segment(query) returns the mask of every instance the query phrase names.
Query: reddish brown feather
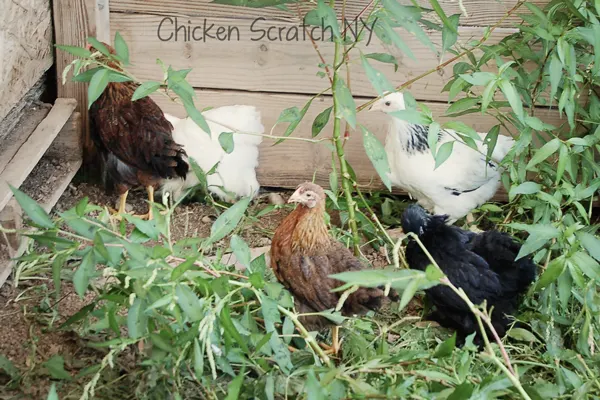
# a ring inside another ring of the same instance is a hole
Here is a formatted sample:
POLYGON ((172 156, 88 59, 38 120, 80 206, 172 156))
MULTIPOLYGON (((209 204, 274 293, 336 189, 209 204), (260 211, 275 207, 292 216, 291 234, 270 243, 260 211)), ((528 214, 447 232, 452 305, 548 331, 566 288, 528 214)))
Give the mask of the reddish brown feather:
MULTIPOLYGON (((173 127, 160 108, 149 96, 133 102, 131 98, 138 85, 132 82, 110 82, 102 94, 90 108, 91 135, 96 145, 101 152, 114 154, 120 161, 137 171, 129 175, 137 178, 139 184, 145 185, 156 184, 162 179, 180 177, 186 177, 189 167, 185 159, 185 152, 182 147, 173 141, 172 134, 173 127)), ((133 186, 130 178, 128 181, 114 182, 121 186, 133 186)), ((115 53, 111 47, 107 46, 110 51, 115 53)))
MULTIPOLYGON (((324 219, 325 199, 321 197, 316 206, 310 209, 301 204, 281 222, 274 235, 271 247, 271 266, 277 279, 293 294, 298 312, 303 313, 318 312, 337 307, 341 292, 332 293, 331 290, 342 285, 342 282, 328 277, 330 275, 346 271, 359 270, 365 268, 353 254, 341 244, 329 236, 324 219)), ((360 315, 380 307, 385 296, 381 288, 359 288, 356 292, 352 293, 345 302, 341 311, 343 315, 360 315)), ((310 329, 321 328, 331 324, 326 318, 314 317, 302 317, 302 322, 308 325, 310 329)), ((396 296, 395 292, 390 294, 396 296)))

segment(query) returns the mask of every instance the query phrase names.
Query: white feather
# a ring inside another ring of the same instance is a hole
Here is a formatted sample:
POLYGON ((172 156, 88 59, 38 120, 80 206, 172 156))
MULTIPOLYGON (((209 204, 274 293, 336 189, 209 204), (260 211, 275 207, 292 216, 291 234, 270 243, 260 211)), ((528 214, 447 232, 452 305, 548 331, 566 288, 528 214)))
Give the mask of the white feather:
MULTIPOLYGON (((496 192, 500 184, 501 171, 497 164, 501 162, 513 145, 514 139, 500 135, 491 157, 491 166, 486 161, 487 146, 482 142, 487 134, 479 133, 482 140, 477 142, 479 151, 474 150, 460 141, 456 141, 451 155, 439 168, 435 169, 435 159, 428 147, 421 151, 409 150, 407 144, 413 134, 410 123, 390 115, 391 122, 386 140, 385 147, 390 167, 390 177, 392 184, 406 190, 425 208, 436 214, 448 214, 451 223, 465 216, 473 209, 488 201, 496 192)), ((402 94, 395 93, 385 97, 374 104, 372 108, 386 112, 391 112, 405 109, 402 94)), ((438 148, 444 143, 458 138, 455 131, 447 130, 440 133, 438 148)))
MULTIPOLYGON (((176 142, 183 146, 189 158, 193 158, 202 170, 206 173, 218 162, 219 164, 214 174, 207 175, 208 190, 222 200, 231 202, 241 197, 255 197, 260 187, 256 177, 256 168, 258 164, 259 146, 262 141, 260 134, 264 133, 260 112, 254 106, 238 105, 210 109, 203 113, 211 131, 210 136, 205 132, 190 118, 180 119, 168 114, 164 115, 174 126, 173 137, 176 142), (225 132, 233 132, 234 148, 229 155, 223 150, 219 142, 219 135, 225 132), (236 133, 239 131, 253 134, 236 133)), ((171 192, 175 201, 179 200, 188 188, 195 186, 200 183, 191 167, 185 180, 177 179, 169 179, 162 182, 161 191, 166 192, 171 192)))

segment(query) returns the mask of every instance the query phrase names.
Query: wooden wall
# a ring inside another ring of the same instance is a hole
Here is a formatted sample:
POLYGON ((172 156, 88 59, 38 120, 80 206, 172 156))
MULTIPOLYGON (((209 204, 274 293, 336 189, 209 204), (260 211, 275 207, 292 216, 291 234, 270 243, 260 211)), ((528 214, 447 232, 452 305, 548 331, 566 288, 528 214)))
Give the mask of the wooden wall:
MULTIPOLYGON (((110 38, 118 30, 129 44, 133 73, 142 80, 162 80, 162 71, 155 61, 159 58, 176 69, 193 68, 187 79, 198 90, 197 108, 234 104, 253 104, 261 110, 265 127, 270 131, 282 110, 295 105, 301 108, 312 95, 329 86, 327 80, 317 76, 319 60, 309 40, 288 41, 257 39, 261 34, 257 31, 273 26, 287 30, 299 24, 298 15, 275 9, 253 9, 211 4, 208 0, 110 0, 109 7, 100 9, 86 0, 64 0, 82 9, 77 14, 86 17, 91 31, 110 38), (166 40, 173 32, 174 17, 182 25, 200 26, 213 24, 212 33, 216 33, 219 26, 230 32, 232 40, 222 41, 215 39, 184 41, 181 30, 178 40, 166 40), (256 21, 259 16, 265 20, 256 21)), ((296 141, 288 141, 273 147, 272 141, 265 139, 261 148, 259 172, 259 181, 264 186, 294 187, 300 181, 311 178, 316 171, 319 182, 326 182, 331 161, 329 151, 325 146, 296 141)), ((486 26, 496 24, 518 0, 462 0, 469 16, 461 18, 459 42, 465 44, 482 37, 486 26)), ((419 61, 415 61, 391 49, 400 62, 400 69, 394 73, 393 67, 377 63, 377 68, 384 72, 394 84, 398 85, 436 67, 439 63, 432 51, 404 31, 398 30, 419 61)), ((452 65, 413 84, 409 89, 418 100, 425 101, 438 117, 447 108, 447 93, 441 93, 441 89, 451 77, 452 65)), ((354 131, 345 148, 362 184, 379 184, 374 171, 364 153, 360 133, 354 131)), ((358 62, 351 63, 351 86, 359 105, 376 95, 358 62)), ((294 135, 310 137, 311 124, 316 115, 331 104, 331 97, 324 96, 315 102, 294 135)), ((365 112, 359 113, 359 119, 383 141, 385 135, 385 115, 365 112)), ((495 43, 514 31, 519 19, 514 15, 504 20, 491 36, 488 43, 495 43)), ((494 123, 490 117, 471 115, 462 119, 480 131, 488 130, 494 123)), ((347 0, 346 19, 354 19, 369 2, 362 0, 347 0)), ((186 111, 158 95, 154 97, 166 111, 182 116, 186 111)), ((365 52, 385 52, 389 50, 373 35, 372 43, 361 49, 365 52)), ((460 13, 458 0, 440 0, 447 14, 460 13)), ((555 111, 541 110, 537 114, 556 126, 561 123, 555 111)), ((328 61, 332 60, 333 44, 318 41, 321 53, 328 61)), ((433 31, 430 36, 435 44, 441 44, 441 35, 433 31)), ((68 43, 69 35, 62 35, 64 44, 79 44, 82 35, 74 42, 68 43)), ((286 126, 277 126, 273 134, 282 134, 286 126)), ((331 135, 331 122, 321 135, 331 135)), ((549 0, 533 1, 543 7, 549 0)), ((65 11, 67 18, 75 18, 71 11, 65 11)), ((292 4, 288 7, 295 12, 299 6, 292 4)), ((430 3, 426 0, 419 0, 425 7, 430 3)), ((85 97, 85 93, 78 93, 80 100, 85 97)), ((340 0, 336 11, 342 10, 340 0)), ((527 13, 523 6, 519 13, 527 13)), ((411 0, 400 0, 409 5, 411 0)))
MULTIPOLYGON (((20 103, 23 97, 40 79, 53 63, 52 34, 52 22, 50 6, 50 0, 0 0, 0 122, 4 120, 12 109, 20 103)), ((0 132, 0 137, 6 136, 7 132, 0 132)), ((19 118, 21 114, 10 117, 19 118)))

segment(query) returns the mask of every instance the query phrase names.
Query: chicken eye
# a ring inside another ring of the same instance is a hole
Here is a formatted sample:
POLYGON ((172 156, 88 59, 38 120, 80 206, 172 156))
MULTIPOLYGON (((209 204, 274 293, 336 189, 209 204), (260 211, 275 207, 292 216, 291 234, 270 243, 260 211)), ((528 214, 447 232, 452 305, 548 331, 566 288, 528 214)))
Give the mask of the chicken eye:
POLYGON ((311 193, 307 193, 306 196, 308 198, 312 197, 312 194, 311 193))
POLYGON ((385 102, 386 107, 387 106, 390 106, 392 104, 390 103, 392 102, 389 101, 385 102))

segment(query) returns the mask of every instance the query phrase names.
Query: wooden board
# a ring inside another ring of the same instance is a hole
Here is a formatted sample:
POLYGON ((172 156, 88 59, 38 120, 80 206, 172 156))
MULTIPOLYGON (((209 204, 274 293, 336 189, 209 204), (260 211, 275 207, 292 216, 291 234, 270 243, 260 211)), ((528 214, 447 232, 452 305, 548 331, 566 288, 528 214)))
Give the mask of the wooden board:
MULTIPOLYGON (((95 36, 110 42, 110 23, 108 13, 109 7, 108 0, 62 0, 53 2, 55 34, 55 43, 86 47, 86 37, 95 36)), ((75 57, 65 52, 57 50, 56 55, 56 70, 58 86, 58 98, 73 98, 77 100, 78 109, 82 114, 82 144, 85 152, 93 159, 93 144, 88 134, 87 95, 87 84, 68 81, 62 85, 62 73, 65 67, 73 61, 75 57)))
MULTIPOLYGON (((309 180, 315 175, 317 183, 328 185, 328 175, 331 170, 331 152, 324 142, 316 144, 297 140, 289 140, 274 146, 271 139, 265 138, 260 148, 259 166, 257 170, 259 183, 263 186, 293 188, 302 181, 309 180)), ((268 94, 228 91, 219 92, 211 91, 196 91, 200 103, 198 107, 244 104, 256 106, 261 111, 263 124, 268 133, 283 109, 294 106, 302 107, 310 97, 300 95, 268 94)), ((364 150, 361 133, 355 130, 344 147, 346 155, 357 174, 360 185, 381 188, 381 183, 364 150)), ((310 138, 313 119, 322 111, 333 104, 330 96, 316 99, 293 135, 295 137, 310 138)), ((358 122, 363 124, 383 142, 386 136, 388 123, 387 116, 382 113, 365 111, 358 114, 358 122)), ((460 118, 480 132, 484 132, 496 124, 496 120, 490 116, 472 115, 460 118)), ((165 111, 180 117, 187 115, 183 107, 156 93, 154 98, 165 111)), ((547 122, 558 126, 564 121, 560 119, 557 112, 546 109, 539 109, 535 115, 547 122)), ((446 109, 446 105, 438 103, 426 103, 439 121, 445 121, 449 118, 438 118, 446 109)), ((319 137, 331 137, 332 119, 319 137)), ((287 125, 282 124, 273 130, 273 135, 282 135, 287 125)))
MULTIPOLYGON (((52 20, 49 0, 24 0, 20 1, 0 0, 0 99, 0 122, 4 119, 12 109, 53 64, 52 33, 52 20)), ((0 132, 1 137, 5 132, 0 132)))
MULTIPOLYGON (((289 29, 296 25, 284 22, 263 21, 252 26, 253 21, 217 18, 211 19, 215 26, 213 34, 220 25, 232 40, 222 41, 208 38, 204 41, 183 42, 180 36, 178 41, 162 41, 156 36, 163 17, 150 15, 111 13, 111 29, 121 33, 129 44, 133 75, 142 80, 162 80, 163 71, 155 62, 159 58, 176 69, 193 68, 187 78, 192 86, 200 88, 246 90, 250 91, 317 94, 329 86, 328 80, 317 76, 319 60, 309 39, 304 40, 301 30, 297 41, 280 41, 256 40, 270 27, 289 29)), ((399 85, 439 66, 439 61, 432 50, 406 31, 398 29, 399 33, 414 53, 416 62, 393 48, 387 48, 374 35, 370 43, 360 48, 366 53, 390 52, 395 55, 400 63, 399 72, 394 72, 393 66, 372 61, 372 65, 385 74, 394 85, 399 85)), ((447 100, 448 94, 440 92, 452 75, 451 65, 418 81, 410 87, 411 93, 419 100, 447 100)), ((372 96, 377 95, 363 70, 357 51, 353 53, 351 83, 353 94, 361 96, 372 96)), ((465 44, 474 39, 478 40, 483 36, 484 28, 464 27, 459 30, 460 35, 459 42, 465 44)), ((333 61, 334 46, 331 42, 319 41, 319 48, 326 61, 333 61)), ((515 30, 500 27, 489 36, 488 44, 496 43, 515 30)), ((441 33, 433 32, 429 37, 434 44, 441 44, 441 33)), ((191 18, 191 26, 203 25, 203 18, 191 18)), ((161 36, 164 40, 174 33, 161 28, 161 36)), ((448 54, 444 59, 452 57, 448 54)))
MULTIPOLYGON (((111 0, 111 11, 129 13, 141 13, 165 15, 194 16, 200 16, 208 18, 221 17, 231 17, 251 19, 262 17, 279 20, 298 21, 297 12, 299 6, 301 14, 312 8, 316 3, 311 4, 305 0, 300 6, 296 4, 288 4, 290 12, 286 12, 273 7, 265 8, 245 8, 215 4, 208 0, 111 0)), ((460 24, 465 26, 485 26, 495 24, 512 8, 517 4, 519 0, 462 0, 469 17, 461 16, 460 24)), ((346 0, 346 18, 351 20, 357 17, 369 2, 365 0, 346 0)), ((440 4, 448 15, 461 13, 458 0, 439 0, 440 4)), ((520 22, 519 16, 514 15, 505 20, 501 26, 510 27, 520 22)), ((335 9, 341 19, 342 0, 337 0, 335 9)), ((548 0, 533 0, 534 4, 543 7, 551 1, 548 0)), ((431 8, 430 2, 426 0, 417 0, 418 4, 426 8, 431 8)), ((412 0, 399 0, 402 5, 412 5, 412 0)), ((529 11, 523 6, 518 12, 525 14, 529 11)))
POLYGON ((52 107, 50 104, 43 103, 30 107, 24 115, 23 121, 19 124, 15 130, 10 132, 0 143, 0 175, 29 136, 48 114, 52 107))
POLYGON ((41 122, 14 156, 4 170, 0 176, 0 210, 6 205, 12 196, 12 193, 9 188, 9 184, 15 187, 19 187, 27 177, 60 131, 71 116, 77 104, 74 99, 57 99, 55 105, 45 119, 41 122))
MULTIPOLYGON (((82 160, 69 160, 65 159, 64 161, 68 168, 69 172, 58 181, 53 192, 45 201, 40 204, 47 213, 50 213, 52 209, 56 204, 70 183, 82 164, 82 160)), ((12 271, 16 263, 14 260, 9 260, 4 263, 0 263, 0 288, 4 283, 12 271)), ((26 237, 21 237, 20 244, 13 258, 21 257, 31 242, 31 239, 26 237)))

